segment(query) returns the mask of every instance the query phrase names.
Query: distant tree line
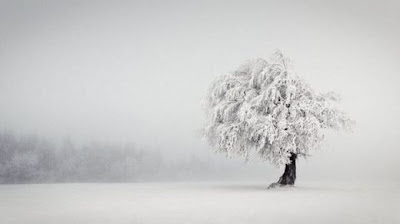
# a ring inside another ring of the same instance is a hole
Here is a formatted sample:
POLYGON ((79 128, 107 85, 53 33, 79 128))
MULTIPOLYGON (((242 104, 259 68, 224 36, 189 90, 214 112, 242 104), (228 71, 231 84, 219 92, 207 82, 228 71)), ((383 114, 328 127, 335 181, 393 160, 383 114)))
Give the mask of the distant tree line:
POLYGON ((56 144, 44 138, 33 136, 16 136, 10 132, 0 132, 0 183, 29 183, 52 182, 130 182, 168 179, 169 180, 188 178, 194 175, 199 176, 213 168, 213 164, 193 156, 185 160, 177 161, 167 161, 155 150, 139 150, 132 144, 110 144, 94 143, 78 146, 70 140, 65 140, 60 144, 56 144))

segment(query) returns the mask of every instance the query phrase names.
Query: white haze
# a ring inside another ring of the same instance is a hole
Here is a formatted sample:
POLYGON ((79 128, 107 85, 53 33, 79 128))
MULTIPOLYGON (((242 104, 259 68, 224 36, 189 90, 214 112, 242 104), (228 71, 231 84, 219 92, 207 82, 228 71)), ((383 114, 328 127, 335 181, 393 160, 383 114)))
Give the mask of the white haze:
MULTIPOLYGON (((0 130, 8 129, 22 134, 35 134, 57 140, 70 138, 83 143, 93 141, 118 142, 132 142, 143 147, 158 148, 169 158, 182 157, 193 154, 204 157, 217 157, 201 139, 200 131, 204 121, 201 102, 211 81, 218 75, 232 71, 248 59, 260 57, 267 58, 277 47, 292 60, 297 73, 318 90, 340 92, 342 107, 357 123, 352 134, 328 133, 323 149, 306 161, 301 159, 298 170, 299 179, 336 179, 400 180, 398 173, 400 108, 399 104, 400 44, 399 3, 395 1, 332 1, 328 2, 316 1, 258 1, 227 2, 205 1, 194 2, 186 1, 27 1, 0 1, 0 130)), ((269 170, 277 170, 267 164, 248 170, 257 173, 259 179, 266 177, 269 170)))

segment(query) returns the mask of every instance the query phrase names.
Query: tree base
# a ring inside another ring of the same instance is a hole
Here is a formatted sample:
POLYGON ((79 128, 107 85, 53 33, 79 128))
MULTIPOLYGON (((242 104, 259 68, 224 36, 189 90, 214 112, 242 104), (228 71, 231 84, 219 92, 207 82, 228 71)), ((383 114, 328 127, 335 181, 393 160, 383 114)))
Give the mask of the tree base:
POLYGON ((273 183, 269 185, 267 189, 282 188, 294 187, 294 185, 283 184, 277 183, 273 183))

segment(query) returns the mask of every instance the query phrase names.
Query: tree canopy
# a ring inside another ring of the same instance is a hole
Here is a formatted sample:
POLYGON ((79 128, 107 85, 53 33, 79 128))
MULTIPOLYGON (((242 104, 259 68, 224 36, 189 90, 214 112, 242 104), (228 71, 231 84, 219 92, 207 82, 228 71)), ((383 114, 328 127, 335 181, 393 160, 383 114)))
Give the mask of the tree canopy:
POLYGON ((323 129, 341 129, 350 127, 353 122, 347 115, 336 107, 337 97, 333 92, 323 93, 317 93, 302 79, 294 72, 289 59, 283 56, 278 50, 269 60, 259 59, 248 61, 233 72, 217 77, 209 89, 205 104, 206 108, 207 120, 205 127, 205 137, 208 141, 217 151, 225 153, 229 156, 237 155, 247 157, 252 154, 256 154, 263 159, 271 161, 274 165, 282 165, 290 163, 289 157, 292 153, 300 155, 308 155, 310 150, 315 149, 324 138, 323 129))

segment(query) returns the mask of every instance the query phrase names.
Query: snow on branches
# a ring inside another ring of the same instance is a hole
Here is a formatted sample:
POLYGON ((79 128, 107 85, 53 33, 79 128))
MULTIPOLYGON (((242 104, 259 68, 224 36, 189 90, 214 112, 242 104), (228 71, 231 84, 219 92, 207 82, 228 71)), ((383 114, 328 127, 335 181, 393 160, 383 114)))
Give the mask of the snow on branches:
POLYGON ((246 157, 254 153, 278 166, 290 163, 290 153, 302 155, 308 155, 310 150, 316 148, 323 139, 323 130, 328 128, 339 129, 350 127, 352 122, 344 113, 334 107, 333 103, 339 100, 334 93, 317 93, 293 72, 288 59, 283 56, 278 50, 269 61, 262 59, 256 59, 244 64, 232 73, 218 77, 212 84, 206 99, 206 105, 207 121, 205 129, 205 137, 217 151, 225 153, 229 156, 238 155, 246 157))

